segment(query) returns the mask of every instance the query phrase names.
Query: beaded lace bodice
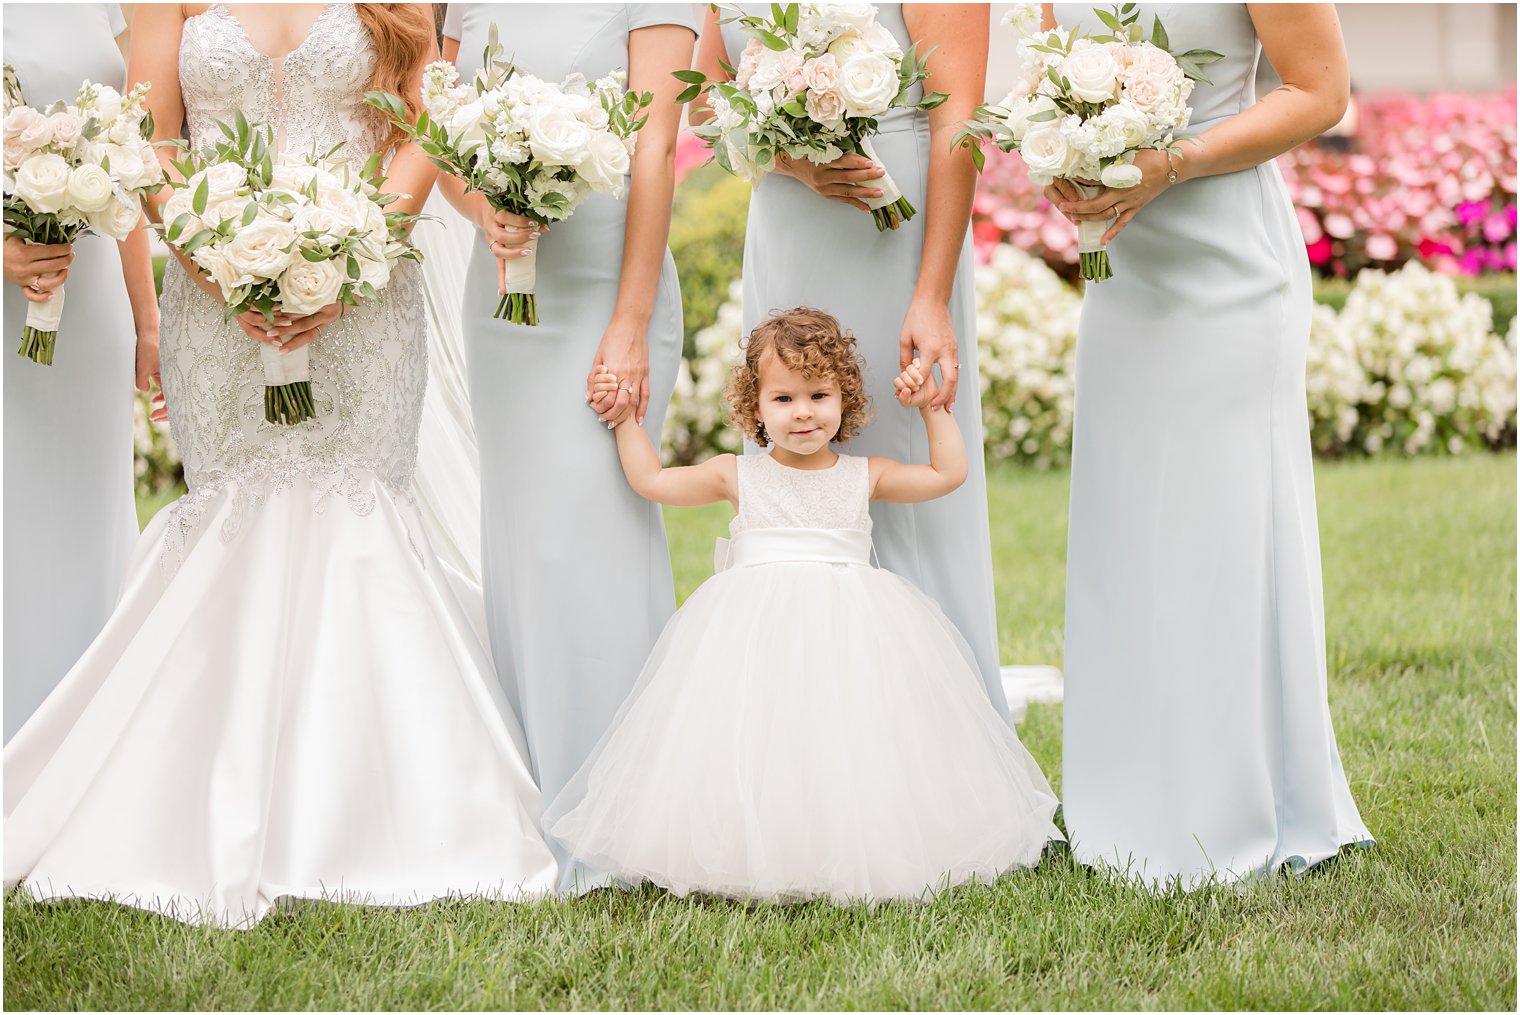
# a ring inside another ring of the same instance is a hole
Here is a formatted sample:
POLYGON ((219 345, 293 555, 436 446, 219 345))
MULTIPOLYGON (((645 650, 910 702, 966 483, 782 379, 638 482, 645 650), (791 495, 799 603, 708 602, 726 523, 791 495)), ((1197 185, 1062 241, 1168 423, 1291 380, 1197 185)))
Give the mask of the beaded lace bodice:
POLYGON ((223 137, 216 121, 232 123, 239 109, 252 122, 273 126, 280 149, 296 154, 324 154, 342 142, 339 155, 361 164, 384 139, 385 125, 362 98, 374 71, 375 55, 366 29, 351 3, 329 4, 297 48, 282 58, 272 59, 255 48, 245 30, 225 4, 217 4, 185 21, 179 57, 179 74, 190 144, 198 150, 210 147, 223 137))
MULTIPOLYGON (((231 487, 240 506, 250 510, 303 477, 318 494, 313 508, 320 511, 336 495, 361 515, 375 507, 378 480, 395 496, 410 496, 427 374, 424 306, 419 269, 411 262, 400 262, 379 298, 347 311, 310 345, 310 372, 316 418, 292 427, 265 421, 259 346, 233 322, 223 322, 223 305, 200 289, 172 258, 165 273, 161 333, 162 377, 172 434, 180 452, 189 491, 169 528, 170 544, 190 538, 207 503, 231 487)), ((349 5, 331 5, 299 48, 285 59, 283 100, 269 60, 253 48, 226 8, 215 8, 186 21, 180 56, 181 85, 193 142, 206 145, 229 109, 242 109, 251 120, 282 124, 287 151, 315 145, 323 152, 346 138, 348 157, 363 162, 379 141, 357 116, 373 58, 369 35, 349 5)), ((240 511, 221 538, 234 538, 244 512, 240 511)))
POLYGON ((840 455, 834 466, 826 470, 806 471, 778 464, 768 453, 738 456, 739 501, 738 513, 730 524, 731 536, 748 529, 790 528, 850 529, 871 532, 872 521, 869 512, 869 458, 840 455))

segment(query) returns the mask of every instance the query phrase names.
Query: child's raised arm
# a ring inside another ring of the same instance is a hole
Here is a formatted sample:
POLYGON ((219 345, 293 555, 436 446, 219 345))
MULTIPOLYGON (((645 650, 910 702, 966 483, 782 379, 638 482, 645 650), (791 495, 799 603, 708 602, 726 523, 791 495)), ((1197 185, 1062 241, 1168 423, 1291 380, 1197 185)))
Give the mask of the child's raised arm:
POLYGON ((657 452, 646 432, 630 415, 622 420, 615 429, 618 452, 626 478, 633 490, 645 499, 672 506, 700 506, 726 500, 737 505, 737 469, 735 455, 722 454, 694 466, 666 468, 662 466, 657 452))
POLYGON ((872 481, 871 496, 873 500, 904 503, 917 503, 944 496, 962 485, 967 476, 967 458, 963 439, 953 415, 948 410, 929 406, 938 389, 931 373, 924 370, 916 358, 894 381, 899 403, 909 408, 918 407, 927 430, 930 456, 929 464, 908 464, 877 456, 870 458, 872 481))

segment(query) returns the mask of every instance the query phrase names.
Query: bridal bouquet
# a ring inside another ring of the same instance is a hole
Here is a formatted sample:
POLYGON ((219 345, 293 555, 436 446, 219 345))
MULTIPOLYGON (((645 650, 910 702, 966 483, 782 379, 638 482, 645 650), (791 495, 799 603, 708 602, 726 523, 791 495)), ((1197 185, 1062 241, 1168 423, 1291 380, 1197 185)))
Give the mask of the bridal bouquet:
MULTIPOLYGON (((955 139, 958 145, 969 146, 979 170, 985 159, 976 142, 990 139, 1002 152, 1019 151, 1035 183, 1044 187, 1059 177, 1072 181, 1087 198, 1098 195, 1101 186, 1119 189, 1138 185, 1143 174, 1133 163, 1136 151, 1151 149, 1173 151, 1174 132, 1187 126, 1191 113, 1187 102, 1196 81, 1209 82, 1200 68, 1223 57, 1219 52, 1197 49, 1173 57, 1160 17, 1156 17, 1149 42, 1145 38, 1133 2, 1106 11, 1093 9, 1109 32, 1082 36, 1060 26, 1046 34, 1039 31, 1039 5, 1021 4, 1007 19, 1021 39, 1026 72, 999 106, 982 104, 955 139)), ((1080 273, 1085 280, 1100 281, 1113 276, 1102 238, 1108 224, 1099 220, 1078 223, 1080 273)))
MULTIPOLYGON (((141 218, 142 196, 160 189, 164 175, 151 143, 152 119, 142 106, 149 84, 138 84, 125 97, 110 86, 84 82, 73 104, 56 103, 43 113, 21 101, 13 72, 7 66, 3 169, 4 231, 36 244, 71 243, 86 230, 123 240, 137 228, 141 218)), ((19 354, 43 365, 51 365, 64 303, 64 287, 59 287, 48 302, 29 302, 19 354)))
MULTIPOLYGON (((469 189, 481 192, 494 208, 520 215, 542 224, 565 219, 594 191, 622 198, 637 133, 647 120, 639 115, 652 100, 652 95, 627 92, 621 71, 589 83, 577 72, 558 84, 527 74, 502 58, 493 26, 481 68, 470 85, 461 85, 454 65, 440 61, 425 68, 422 95, 425 110, 414 125, 408 122, 404 106, 397 97, 380 91, 366 94, 367 101, 388 113, 441 169, 463 180, 469 189)), ((494 315, 518 324, 536 326, 536 238, 529 242, 530 255, 507 260, 504 291, 494 315)))
MULTIPOLYGON (((384 210, 398 195, 381 193, 380 156, 377 152, 360 170, 330 152, 321 157, 275 156, 268 127, 254 127, 239 111, 235 126, 219 125, 227 138, 209 155, 190 154, 174 165, 183 178, 162 208, 165 240, 192 260, 221 288, 228 320, 253 308, 272 323, 277 314, 310 315, 338 301, 350 306, 375 297, 388 283, 393 265, 402 259, 421 260, 420 252, 408 241, 408 226, 419 217, 384 210)), ((310 384, 309 345, 288 352, 261 342, 260 354, 265 380, 265 420, 291 425, 316 416, 310 384)))
MULTIPOLYGON (((744 15, 734 18, 750 38, 736 69, 724 64, 734 81, 709 81, 699 71, 678 71, 675 76, 690 86, 678 97, 683 103, 706 91, 713 118, 693 130, 709 144, 719 165, 753 183, 775 167, 776 157, 805 158, 816 164, 830 163, 845 154, 859 154, 881 165, 871 141, 879 117, 895 107, 931 110, 948 97, 934 92, 911 104, 907 98, 912 87, 930 76, 914 44, 905 53, 892 32, 877 23, 875 6, 863 3, 771 5, 771 17, 744 15)), ((877 181, 883 196, 861 199, 870 209, 878 230, 896 229, 916 212, 888 174, 877 181)))

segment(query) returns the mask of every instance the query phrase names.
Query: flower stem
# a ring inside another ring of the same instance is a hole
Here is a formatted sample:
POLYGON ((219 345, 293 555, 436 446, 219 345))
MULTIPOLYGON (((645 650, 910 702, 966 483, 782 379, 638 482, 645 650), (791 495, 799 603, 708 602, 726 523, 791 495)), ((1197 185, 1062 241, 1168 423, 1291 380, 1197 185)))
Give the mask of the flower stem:
POLYGON ((316 417, 310 381, 298 381, 284 385, 265 387, 265 414, 267 422, 293 425, 316 417))
POLYGON ((505 319, 512 323, 535 327, 539 322, 535 293, 509 293, 502 296, 494 316, 498 319, 505 319))
POLYGON ((1080 254, 1080 276, 1087 281, 1099 282, 1111 278, 1112 274, 1109 258, 1106 249, 1080 254))
POLYGON ((879 231, 895 230, 903 223, 909 220, 916 214, 916 210, 905 197, 901 197, 887 206, 872 210, 872 216, 879 231))
POLYGON ((23 329, 23 338, 18 354, 42 365, 52 365, 57 331, 45 332, 28 326, 23 329))

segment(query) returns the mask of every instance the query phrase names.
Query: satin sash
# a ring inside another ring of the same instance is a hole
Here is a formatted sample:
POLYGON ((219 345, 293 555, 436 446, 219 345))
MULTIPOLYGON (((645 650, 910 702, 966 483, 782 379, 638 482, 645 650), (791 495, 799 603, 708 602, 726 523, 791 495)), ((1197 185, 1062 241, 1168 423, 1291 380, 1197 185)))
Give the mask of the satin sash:
POLYGON ((852 529, 786 528, 760 528, 742 531, 731 540, 721 538, 716 541, 714 561, 715 572, 731 568, 781 562, 813 562, 870 565, 873 549, 869 532, 852 529))

